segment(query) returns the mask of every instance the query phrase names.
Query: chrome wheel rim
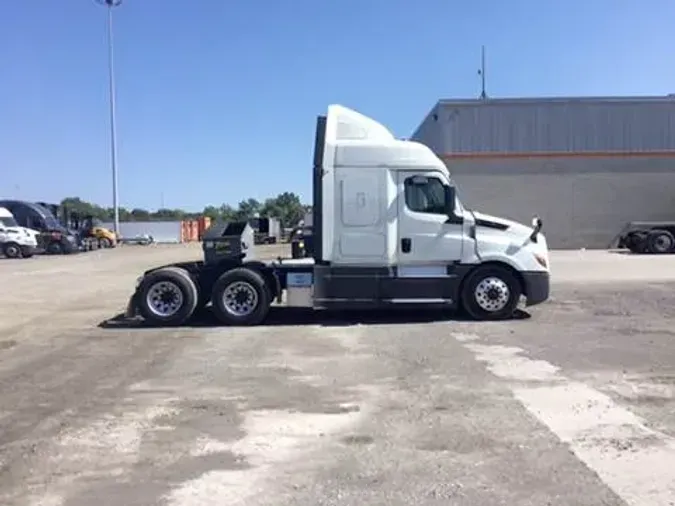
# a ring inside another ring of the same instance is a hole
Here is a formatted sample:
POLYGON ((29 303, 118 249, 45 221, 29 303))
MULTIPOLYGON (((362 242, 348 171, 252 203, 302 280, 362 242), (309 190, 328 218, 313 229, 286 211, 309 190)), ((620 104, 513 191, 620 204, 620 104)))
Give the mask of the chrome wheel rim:
POLYGON ((239 317, 246 316, 252 313, 256 308, 258 304, 258 295, 256 290, 250 283, 242 281, 237 281, 227 286, 222 296, 223 306, 228 313, 234 316, 239 317))
POLYGON ((159 317, 169 317, 175 315, 182 307, 184 303, 184 297, 181 289, 175 283, 168 281, 160 281, 151 286, 147 293, 146 300, 147 306, 153 314, 159 317))
POLYGON ((502 279, 495 277, 488 277, 480 281, 476 287, 474 293, 475 300, 480 308, 488 312, 496 312, 505 308, 509 302, 510 292, 508 285, 502 279))

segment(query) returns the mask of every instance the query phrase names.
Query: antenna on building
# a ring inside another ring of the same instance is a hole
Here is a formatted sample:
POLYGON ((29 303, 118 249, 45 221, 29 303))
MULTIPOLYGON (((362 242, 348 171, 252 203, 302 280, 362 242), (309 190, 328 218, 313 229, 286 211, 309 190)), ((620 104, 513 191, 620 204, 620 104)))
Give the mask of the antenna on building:
POLYGON ((481 90, 480 99, 484 100, 488 98, 486 92, 486 54, 485 47, 484 44, 481 48, 481 66, 478 71, 478 74, 481 78, 481 90))

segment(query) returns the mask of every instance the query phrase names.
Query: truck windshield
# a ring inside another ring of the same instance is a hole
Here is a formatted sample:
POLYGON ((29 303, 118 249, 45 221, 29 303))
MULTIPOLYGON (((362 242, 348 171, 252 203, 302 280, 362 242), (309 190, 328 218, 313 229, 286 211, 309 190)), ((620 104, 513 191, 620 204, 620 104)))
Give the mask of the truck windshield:
POLYGON ((14 218, 10 216, 11 217, 0 217, 0 224, 4 227, 16 227, 19 225, 18 224, 14 218))
POLYGON ((44 219, 45 226, 50 229, 58 229, 63 228, 63 225, 57 220, 49 209, 43 206, 37 205, 41 212, 44 219))

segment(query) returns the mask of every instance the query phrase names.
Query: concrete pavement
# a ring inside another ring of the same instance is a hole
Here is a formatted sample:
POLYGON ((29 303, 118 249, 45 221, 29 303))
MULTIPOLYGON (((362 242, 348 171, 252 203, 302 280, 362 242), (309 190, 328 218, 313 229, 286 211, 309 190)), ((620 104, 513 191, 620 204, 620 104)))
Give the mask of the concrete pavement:
POLYGON ((670 325, 675 312, 675 257, 635 257, 599 252, 562 252, 552 254, 556 283, 550 303, 530 309, 531 318, 489 324, 440 319, 437 314, 324 317, 297 311, 276 311, 269 326, 241 329, 215 327, 207 317, 193 327, 174 329, 97 328, 96 323, 122 310, 134 279, 145 266, 200 254, 198 250, 167 248, 155 250, 126 248, 73 258, 39 258, 33 263, 0 262, 0 280, 14 287, 0 302, 12 311, 0 319, 0 504, 57 506, 114 505, 474 505, 675 505, 675 410, 675 342, 670 325))

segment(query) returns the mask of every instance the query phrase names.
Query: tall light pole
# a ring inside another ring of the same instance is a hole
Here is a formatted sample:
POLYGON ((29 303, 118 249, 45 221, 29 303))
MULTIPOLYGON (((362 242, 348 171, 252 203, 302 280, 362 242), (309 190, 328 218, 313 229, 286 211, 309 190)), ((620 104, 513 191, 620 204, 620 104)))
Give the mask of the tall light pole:
POLYGON ((486 86, 486 55, 485 46, 481 46, 481 66, 477 73, 481 76, 481 90, 480 99, 485 100, 487 99, 486 86))
POLYGON ((113 9, 121 4, 123 0, 94 0, 98 3, 107 7, 108 13, 108 60, 109 82, 109 105, 110 127, 110 141, 112 177, 113 206, 114 218, 114 233, 119 236, 119 212, 118 189, 117 158, 116 114, 115 87, 114 60, 113 21, 113 9))

